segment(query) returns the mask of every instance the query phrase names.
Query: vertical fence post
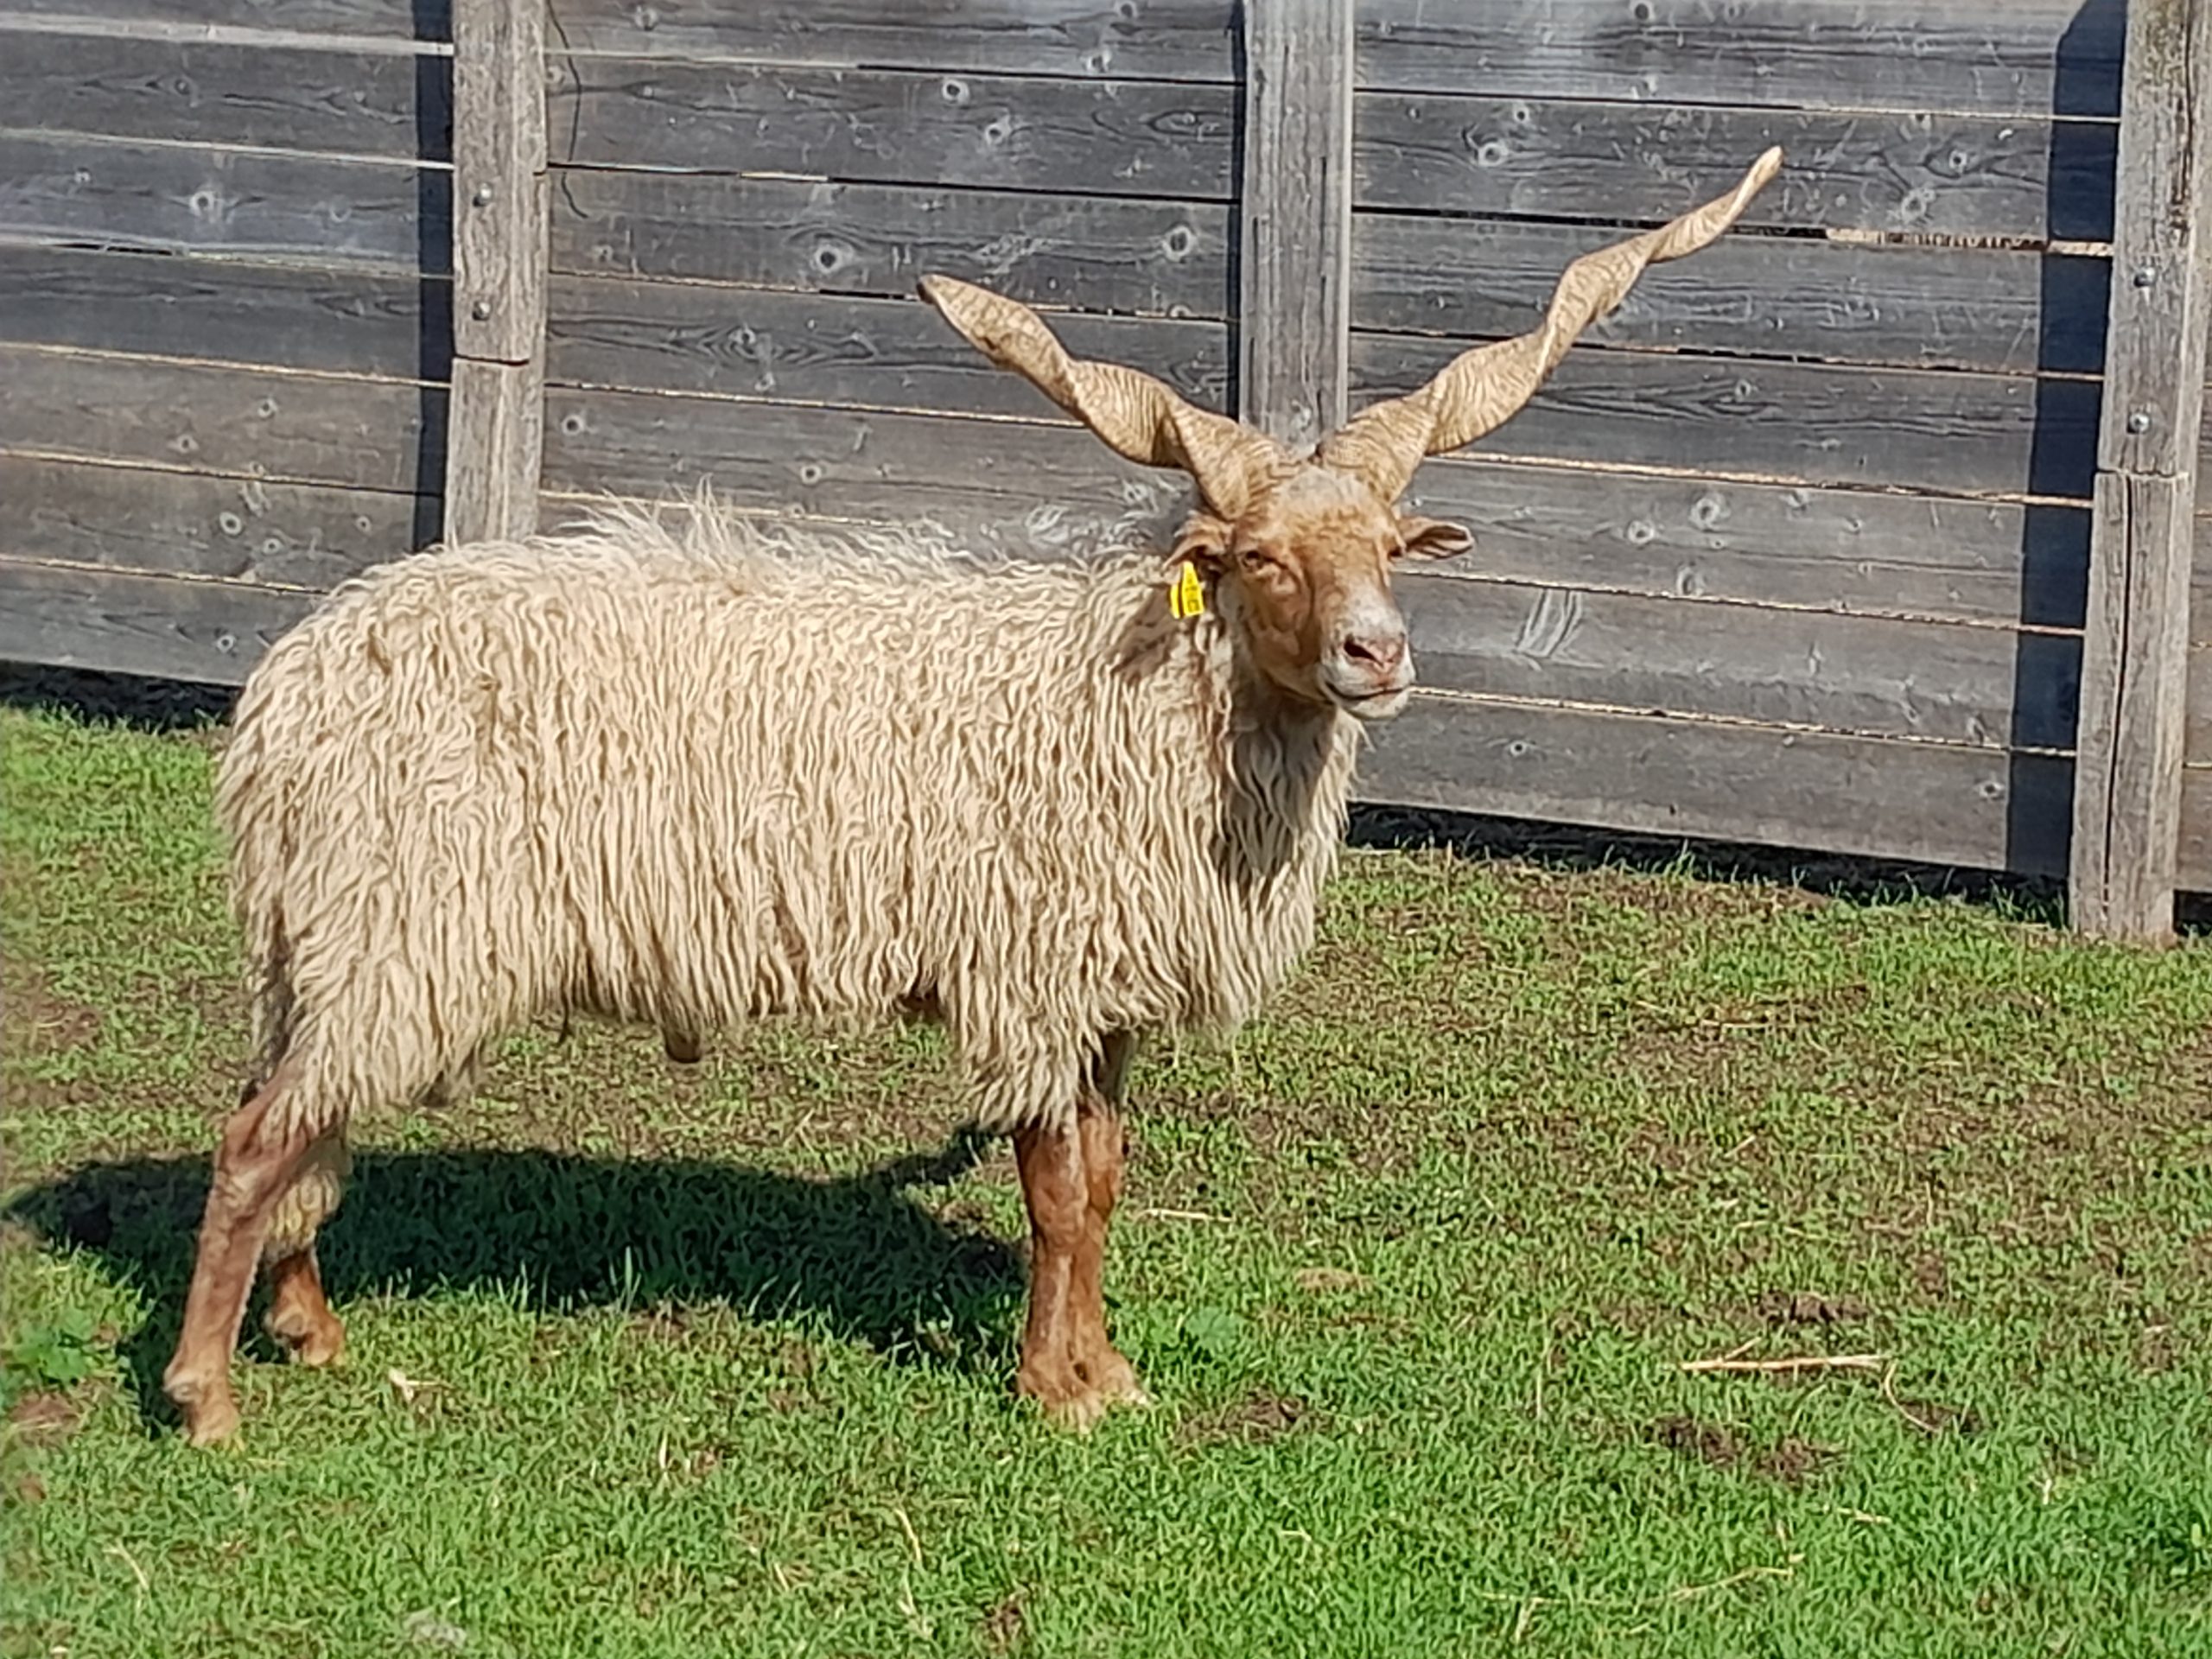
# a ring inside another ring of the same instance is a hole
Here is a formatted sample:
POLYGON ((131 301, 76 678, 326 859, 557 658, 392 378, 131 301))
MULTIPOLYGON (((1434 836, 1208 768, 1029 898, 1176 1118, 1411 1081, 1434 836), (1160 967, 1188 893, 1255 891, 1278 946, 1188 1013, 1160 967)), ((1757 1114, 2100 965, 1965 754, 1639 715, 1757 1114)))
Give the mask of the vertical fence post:
POLYGON ((444 534, 448 542, 527 534, 535 525, 542 454, 547 245, 547 154, 543 0, 453 0, 454 281, 452 293, 454 353, 444 493, 444 534))
POLYGON ((1244 0, 1242 7, 1245 85, 1239 236, 1239 416, 1293 447, 1310 445, 1344 421, 1347 411, 1351 236, 1353 0, 1244 0))
POLYGON ((2173 935, 2186 697, 2192 515, 2205 365, 2212 235, 2205 223, 2212 169, 2212 10, 2200 0, 2130 0, 2117 171, 2112 285, 2082 670, 2070 877, 2074 926, 2093 936, 2162 944, 2173 935))

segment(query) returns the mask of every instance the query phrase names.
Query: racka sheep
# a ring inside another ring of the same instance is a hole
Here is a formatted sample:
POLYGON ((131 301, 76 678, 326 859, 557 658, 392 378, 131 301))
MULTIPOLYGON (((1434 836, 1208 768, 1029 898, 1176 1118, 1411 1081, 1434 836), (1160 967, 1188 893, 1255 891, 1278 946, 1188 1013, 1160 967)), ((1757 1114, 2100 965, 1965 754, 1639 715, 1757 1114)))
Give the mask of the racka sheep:
POLYGON ((993 361, 1025 376, 1126 459, 1189 473, 1199 499, 1171 554, 1122 550, 1082 563, 979 561, 909 533, 826 532, 694 512, 677 525, 619 508, 558 536, 425 550, 351 581, 267 653, 244 690, 217 791, 254 988, 260 1068, 219 1140, 180 1340, 164 1380, 195 1444, 226 1437, 238 1422, 228 1370, 257 1263, 271 1282, 269 1327, 304 1363, 327 1362, 343 1340, 321 1287, 313 1239, 340 1199, 351 1115, 453 1091, 497 1039, 534 1017, 572 1012, 657 1023, 677 1051, 715 1026, 776 1014, 940 1019, 974 1082, 980 1125, 1012 1135, 1035 1249, 1016 1385, 1058 1419, 1082 1425, 1143 1391, 1105 1329, 1100 1275, 1124 1159, 1120 1099, 1138 1033, 1236 1026, 1297 962, 1341 836, 1361 725, 1405 706, 1414 667, 1389 576, 1393 562, 1465 550, 1469 535, 1395 507, 1422 458, 1471 442, 1524 405, 1586 324, 1618 305, 1646 264, 1689 254, 1721 234, 1780 166, 1770 150, 1726 197, 1571 264, 1536 330, 1464 353, 1420 391, 1368 409, 1302 456, 1126 367, 1074 359, 1031 310, 964 283, 927 278, 924 296, 993 361))

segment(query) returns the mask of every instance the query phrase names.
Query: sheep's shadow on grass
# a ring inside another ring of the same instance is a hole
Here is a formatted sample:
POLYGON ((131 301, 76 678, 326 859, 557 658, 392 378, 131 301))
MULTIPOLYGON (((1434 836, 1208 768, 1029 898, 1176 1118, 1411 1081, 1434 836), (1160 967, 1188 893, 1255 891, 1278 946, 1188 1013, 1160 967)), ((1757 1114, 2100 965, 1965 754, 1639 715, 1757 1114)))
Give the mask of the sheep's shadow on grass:
MULTIPOLYGON (((957 1179, 988 1152, 988 1138, 963 1130, 938 1152, 909 1156, 849 1178, 816 1179, 716 1162, 587 1157, 543 1150, 361 1151, 344 1206, 322 1230, 318 1250, 327 1291, 342 1316, 353 1298, 524 1287, 531 1306, 562 1313, 592 1308, 721 1304, 755 1319, 817 1315, 835 1338, 868 1344, 893 1362, 979 1371, 996 1363, 1025 1287, 1020 1260, 1007 1243, 979 1228, 949 1224, 911 1196, 912 1190, 957 1179)), ((176 1421, 159 1384, 178 1331, 210 1165, 204 1156, 96 1163, 19 1196, 5 1213, 51 1247, 75 1247, 146 1294, 155 1311, 118 1348, 143 1420, 153 1431, 176 1421)), ((240 1344, 245 1359, 273 1361, 276 1350, 258 1331, 258 1294, 240 1344)))

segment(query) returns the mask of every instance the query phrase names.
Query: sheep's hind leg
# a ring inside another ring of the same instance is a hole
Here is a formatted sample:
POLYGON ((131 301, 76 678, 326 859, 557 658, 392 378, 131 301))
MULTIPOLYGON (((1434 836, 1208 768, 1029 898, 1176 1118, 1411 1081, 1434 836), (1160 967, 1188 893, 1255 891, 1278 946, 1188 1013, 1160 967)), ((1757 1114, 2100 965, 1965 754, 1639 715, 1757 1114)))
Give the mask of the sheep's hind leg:
POLYGON ((315 1368, 333 1363, 343 1351, 345 1328, 328 1306, 321 1281, 315 1244, 317 1230, 337 1209, 352 1162, 342 1135, 334 1132, 314 1142, 300 1172, 275 1208, 261 1257, 271 1287, 270 1306, 264 1324, 269 1332, 286 1346, 295 1362, 315 1368))
POLYGON ((230 1366, 255 1270, 276 1208, 306 1162, 316 1138, 308 1128, 289 1123, 283 1108, 295 1074, 284 1065, 228 1120, 217 1151, 179 1341, 163 1378, 164 1391, 181 1411, 190 1443, 201 1446, 228 1438, 238 1427, 238 1414, 231 1387, 230 1366))
POLYGON ((1014 1144, 1026 1205, 1030 1217, 1033 1245, 1028 1306, 1016 1381, 1017 1392, 1037 1401, 1048 1417, 1077 1429, 1087 1429, 1103 1414, 1105 1402, 1077 1367, 1074 1351, 1074 1276, 1091 1226, 1089 1187, 1084 1170, 1083 1135, 1075 1122, 1045 1122, 1015 1133, 1014 1144))
POLYGON ((1105 1321, 1103 1287, 1103 1263, 1112 1215, 1122 1190, 1126 1150, 1125 1129, 1121 1108, 1125 1080, 1135 1046, 1133 1035, 1125 1033, 1111 1035, 1079 1101, 1077 1122, 1086 1184, 1086 1228, 1073 1273, 1071 1297, 1071 1351, 1077 1368, 1094 1391, 1105 1402, 1141 1406, 1152 1403, 1132 1364, 1113 1345, 1105 1321))

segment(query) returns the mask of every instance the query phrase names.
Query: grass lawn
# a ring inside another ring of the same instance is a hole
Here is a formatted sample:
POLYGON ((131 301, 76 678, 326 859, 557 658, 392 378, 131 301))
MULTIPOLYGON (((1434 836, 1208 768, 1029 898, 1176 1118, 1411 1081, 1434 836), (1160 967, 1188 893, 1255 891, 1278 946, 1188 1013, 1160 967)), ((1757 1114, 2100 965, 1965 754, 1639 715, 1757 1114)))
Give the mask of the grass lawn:
POLYGON ((1961 902, 1821 899, 1788 887, 1402 853, 1351 853, 1306 969, 1233 1049, 1157 1050, 1140 1067, 1130 1189, 1108 1265, 1118 1338, 1160 1399, 1080 1440, 1050 1430, 1009 1394, 1021 1280, 1020 1202, 1003 1146, 963 1137, 958 1087, 934 1034, 726 1033, 696 1070, 671 1067, 652 1033, 591 1028, 521 1037, 465 1110, 360 1123, 359 1175, 323 1254, 351 1350, 333 1372, 285 1368, 257 1333, 239 1364, 243 1439, 207 1453, 184 1447, 159 1401, 216 1119, 235 1098, 245 1054, 234 952, 207 807, 212 741, 0 712, 5 867, 4 1652, 28 1656, 846 1655, 2196 1655, 2212 1643, 2212 946, 2150 957, 2071 944, 2042 920, 1961 902), (1863 1367, 1703 1374, 1684 1361, 1854 1356, 1863 1367))

